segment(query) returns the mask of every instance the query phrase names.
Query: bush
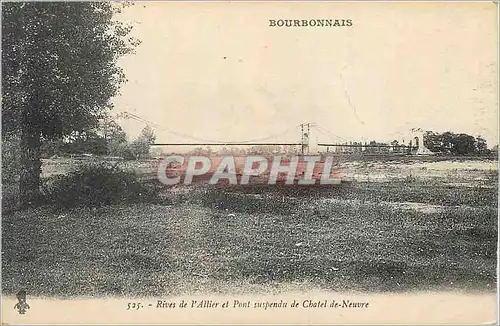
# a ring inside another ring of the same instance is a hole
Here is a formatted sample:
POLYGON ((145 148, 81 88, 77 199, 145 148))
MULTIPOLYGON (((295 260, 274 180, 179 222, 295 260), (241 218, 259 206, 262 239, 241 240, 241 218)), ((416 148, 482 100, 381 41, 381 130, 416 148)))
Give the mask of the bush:
POLYGON ((133 172, 125 170, 117 166, 106 162, 94 162, 90 163, 86 162, 81 164, 67 174, 63 175, 54 176, 47 180, 43 187, 44 195, 49 202, 57 206, 67 208, 79 206, 100 206, 128 202, 151 201, 158 198, 159 188, 156 184, 142 180, 133 172))
POLYGON ((417 182, 417 178, 413 175, 409 174, 411 175, 407 175, 404 180, 407 183, 413 183, 417 182))

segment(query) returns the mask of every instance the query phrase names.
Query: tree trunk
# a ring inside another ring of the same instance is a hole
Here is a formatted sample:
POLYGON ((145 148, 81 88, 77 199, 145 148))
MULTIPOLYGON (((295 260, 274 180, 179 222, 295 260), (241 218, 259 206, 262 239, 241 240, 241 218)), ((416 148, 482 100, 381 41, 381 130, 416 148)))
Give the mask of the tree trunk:
POLYGON ((19 187, 20 197, 19 199, 21 208, 24 208, 36 205, 40 198, 40 187, 41 165, 41 139, 40 132, 29 126, 24 125, 22 126, 20 148, 21 146, 21 156, 20 179, 19 187))

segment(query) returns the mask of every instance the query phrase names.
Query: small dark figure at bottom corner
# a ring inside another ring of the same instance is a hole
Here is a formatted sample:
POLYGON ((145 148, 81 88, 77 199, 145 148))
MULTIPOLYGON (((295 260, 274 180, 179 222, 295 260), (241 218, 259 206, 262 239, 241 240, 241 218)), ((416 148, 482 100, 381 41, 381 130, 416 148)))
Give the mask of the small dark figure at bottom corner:
POLYGON ((31 307, 27 304, 26 299, 26 291, 24 290, 20 290, 16 295, 18 302, 14 307, 14 309, 17 309, 20 315, 21 314, 25 314, 28 308, 29 310, 30 308, 31 307))

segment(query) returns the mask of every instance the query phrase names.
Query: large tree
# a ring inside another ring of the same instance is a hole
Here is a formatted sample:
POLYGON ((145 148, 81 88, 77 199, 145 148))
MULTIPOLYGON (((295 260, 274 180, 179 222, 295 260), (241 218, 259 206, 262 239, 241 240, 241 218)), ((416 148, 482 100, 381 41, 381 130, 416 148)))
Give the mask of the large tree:
POLYGON ((20 204, 25 206, 38 198, 40 181, 41 165, 40 155, 42 143, 47 140, 60 138, 73 132, 83 132, 95 126, 111 107, 110 99, 117 94, 121 83, 125 81, 124 73, 116 63, 119 57, 130 52, 138 42, 128 36, 131 28, 113 20, 118 5, 107 2, 9 2, 2 5, 2 137, 13 132, 20 137, 21 160, 20 175, 20 204))

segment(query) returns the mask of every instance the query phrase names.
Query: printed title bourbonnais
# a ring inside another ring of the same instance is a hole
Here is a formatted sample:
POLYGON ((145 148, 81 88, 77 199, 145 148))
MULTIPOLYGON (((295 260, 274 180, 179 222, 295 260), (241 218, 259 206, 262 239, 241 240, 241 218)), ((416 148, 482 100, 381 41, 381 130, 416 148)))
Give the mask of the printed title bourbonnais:
POLYGON ((269 19, 269 27, 348 27, 353 26, 353 21, 350 19, 269 19))

